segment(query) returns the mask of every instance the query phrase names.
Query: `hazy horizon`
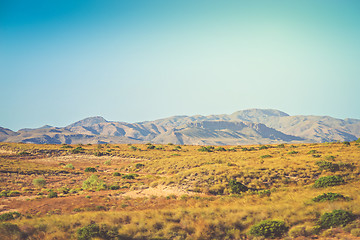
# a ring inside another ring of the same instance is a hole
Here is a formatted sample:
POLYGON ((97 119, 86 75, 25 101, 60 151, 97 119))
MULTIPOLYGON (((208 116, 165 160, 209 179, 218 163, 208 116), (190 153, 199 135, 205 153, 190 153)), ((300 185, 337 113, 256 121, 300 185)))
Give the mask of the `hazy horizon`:
POLYGON ((87 117, 101 116, 108 120, 131 122, 149 121, 176 115, 194 115, 229 114, 236 111, 255 108, 280 110, 291 115, 324 115, 342 119, 347 118, 360 119, 360 110, 357 97, 360 89, 360 44, 360 1, 339 2, 334 0, 302 1, 188 1, 143 1, 95 1, 41 1, 30 1, 0 1, 0 72, 1 86, 0 105, 1 109, 0 126, 14 130, 40 127, 46 124, 54 126, 64 126, 87 117))

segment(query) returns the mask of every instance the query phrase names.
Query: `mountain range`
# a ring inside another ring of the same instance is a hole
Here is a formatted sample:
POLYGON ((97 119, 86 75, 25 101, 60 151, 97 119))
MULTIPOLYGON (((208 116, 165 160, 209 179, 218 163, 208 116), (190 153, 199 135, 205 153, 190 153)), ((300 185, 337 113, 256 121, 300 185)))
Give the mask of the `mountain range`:
POLYGON ((267 109, 249 109, 235 112, 229 115, 225 114, 204 116, 199 115, 191 116, 175 116, 158 120, 133 123, 109 121, 99 116, 86 118, 65 127, 54 127, 47 125, 34 129, 22 129, 16 132, 0 127, 0 142, 15 142, 48 144, 111 143, 152 143, 165 144, 169 143, 178 144, 209 145, 233 145, 285 143, 316 142, 351 141, 358 139, 360 135, 360 119, 339 119, 327 116, 291 116, 279 110, 267 109))

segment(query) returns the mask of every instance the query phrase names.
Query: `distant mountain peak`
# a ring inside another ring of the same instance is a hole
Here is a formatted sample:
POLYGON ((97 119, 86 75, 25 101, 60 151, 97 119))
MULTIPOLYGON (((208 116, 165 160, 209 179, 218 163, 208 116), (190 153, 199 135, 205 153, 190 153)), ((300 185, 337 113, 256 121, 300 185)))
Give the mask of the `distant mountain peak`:
POLYGON ((186 144, 226 145, 261 144, 288 142, 312 142, 353 141, 360 137, 360 119, 347 119, 343 120, 324 116, 290 116, 286 113, 275 109, 258 109, 254 108, 235 112, 230 115, 225 114, 204 116, 200 115, 187 116, 181 115, 151 121, 132 123, 109 121, 100 116, 89 117, 74 123, 64 128, 56 128, 48 125, 35 129, 24 129, 16 132, 0 127, 0 142, 51 143, 116 143, 140 143, 149 142, 163 144, 169 143, 186 144))
POLYGON ((93 117, 89 117, 76 122, 66 127, 74 127, 81 126, 86 127, 91 126, 96 124, 108 122, 107 120, 100 116, 95 116, 93 117))
POLYGON ((237 114, 235 115, 241 114, 251 116, 258 116, 256 115, 263 116, 275 116, 277 117, 290 116, 290 115, 286 113, 279 110, 273 109, 260 109, 254 108, 252 109, 248 109, 235 112, 231 115, 237 114))

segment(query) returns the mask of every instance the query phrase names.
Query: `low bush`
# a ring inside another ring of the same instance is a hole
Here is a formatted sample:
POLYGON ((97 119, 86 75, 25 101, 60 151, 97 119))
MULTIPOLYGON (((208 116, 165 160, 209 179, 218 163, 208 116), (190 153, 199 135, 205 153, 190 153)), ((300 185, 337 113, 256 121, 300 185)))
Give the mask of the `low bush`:
POLYGON ((24 151, 20 152, 17 154, 20 156, 25 156, 32 155, 28 152, 24 151))
POLYGON ((213 150, 217 151, 226 151, 226 149, 222 147, 218 147, 213 150))
POLYGON ((327 160, 331 160, 331 161, 335 160, 336 157, 331 155, 329 155, 324 158, 327 160))
POLYGON ((87 167, 85 170, 85 172, 97 172, 97 170, 95 168, 91 167, 87 167))
POLYGON ((63 144, 61 148, 67 149, 72 148, 74 148, 72 146, 65 144, 63 144))
POLYGON ((114 171, 113 176, 121 176, 121 173, 117 172, 115 172, 114 171))
POLYGON ((98 176, 94 175, 91 175, 90 177, 83 182, 82 186, 84 189, 93 190, 101 190, 106 189, 106 185, 105 185, 103 180, 99 179, 98 176))
POLYGON ((78 229, 77 232, 77 236, 78 240, 87 240, 95 238, 106 239, 116 239, 119 237, 118 233, 118 229, 115 227, 110 227, 104 224, 100 226, 96 224, 90 224, 88 225, 78 229))
POLYGON ((4 213, 0 215, 0 221, 6 221, 13 220, 20 217, 21 215, 20 213, 16 212, 7 212, 9 213, 4 213))
POLYGON ((259 148, 259 150, 268 149, 268 147, 264 145, 261 145, 259 148))
POLYGON ((147 144, 147 149, 155 149, 155 146, 151 144, 149 144, 148 146, 147 144))
POLYGON ((120 189, 120 186, 118 185, 112 185, 112 187, 111 185, 109 189, 112 190, 116 190, 120 189))
POLYGON ((101 152, 95 152, 94 155, 99 157, 105 155, 105 153, 101 152))
POLYGON ((139 163, 138 162, 135 166, 135 168, 138 168, 136 169, 144 167, 146 165, 139 163))
POLYGON ((205 146, 202 147, 197 150, 201 152, 212 152, 214 149, 214 147, 212 146, 203 147, 205 146))
POLYGON ((247 191, 249 188, 244 185, 240 182, 238 182, 235 180, 230 180, 229 182, 230 192, 234 194, 239 194, 239 193, 247 191))
POLYGON ((324 170, 334 172, 339 171, 340 169, 338 164, 326 161, 318 161, 315 163, 319 168, 319 170, 324 170))
POLYGON ((263 155, 259 157, 262 159, 267 158, 271 158, 273 156, 269 155, 263 155))
POLYGON ((74 168, 73 164, 67 164, 65 167, 65 168, 74 169, 74 168))
POLYGON ((356 219, 355 215, 350 212, 342 210, 334 210, 330 213, 324 213, 320 218, 318 222, 319 227, 323 229, 325 229, 338 226, 344 226, 356 219))
POLYGON ((290 154, 290 155, 300 153, 296 151, 291 151, 287 153, 290 154))
POLYGON ((251 235, 263 237, 268 238, 279 238, 283 236, 288 230, 288 228, 285 224, 285 222, 276 220, 265 220, 255 225, 250 229, 250 233, 251 235))
POLYGON ((135 177, 139 176, 136 174, 126 174, 128 175, 123 175, 122 178, 125 179, 135 179, 135 177))
POLYGON ((312 199, 312 201, 317 202, 329 201, 344 200, 350 200, 350 198, 348 197, 346 197, 341 194, 329 192, 330 193, 325 193, 316 197, 312 199))
POLYGON ((44 187, 46 184, 46 180, 42 178, 36 178, 38 179, 34 179, 32 182, 34 186, 39 187, 44 187))
POLYGON ((135 151, 139 149, 135 146, 130 146, 129 148, 134 151, 135 151))
POLYGON ((320 177, 320 178, 316 180, 313 186, 316 188, 324 188, 326 187, 340 185, 344 183, 344 181, 342 177, 340 176, 323 176, 325 177, 320 177))
POLYGON ((72 148, 71 153, 76 154, 80 153, 84 153, 84 151, 85 149, 81 147, 77 147, 73 149, 72 148))
POLYGON ((315 150, 311 150, 307 153, 310 154, 312 154, 319 153, 315 150))
POLYGON ((235 147, 231 147, 227 149, 227 151, 234 152, 236 152, 236 148, 235 147))
POLYGON ((59 195, 55 192, 51 190, 50 189, 48 196, 48 198, 57 198, 58 196, 59 195))

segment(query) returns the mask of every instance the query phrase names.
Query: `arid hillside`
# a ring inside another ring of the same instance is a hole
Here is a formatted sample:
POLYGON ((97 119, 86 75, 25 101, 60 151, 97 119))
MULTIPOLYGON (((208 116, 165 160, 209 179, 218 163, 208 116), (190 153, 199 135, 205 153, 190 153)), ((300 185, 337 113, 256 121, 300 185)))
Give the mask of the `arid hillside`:
POLYGON ((48 125, 35 129, 22 129, 16 132, 0 127, 0 142, 15 142, 45 144, 93 144, 116 143, 148 143, 164 144, 171 143, 176 144, 207 145, 269 144, 292 143, 315 143, 341 141, 353 141, 360 137, 360 120, 354 119, 340 119, 324 116, 291 116, 278 110, 266 109, 249 109, 230 114, 202 116, 176 116, 152 121, 132 123, 108 121, 101 117, 92 117, 84 119, 64 127, 53 127, 48 125))

